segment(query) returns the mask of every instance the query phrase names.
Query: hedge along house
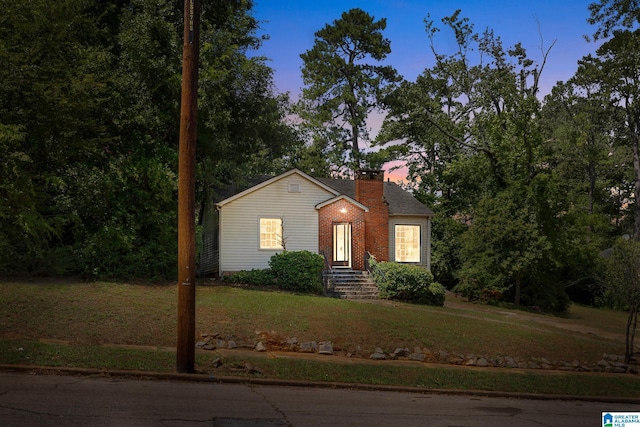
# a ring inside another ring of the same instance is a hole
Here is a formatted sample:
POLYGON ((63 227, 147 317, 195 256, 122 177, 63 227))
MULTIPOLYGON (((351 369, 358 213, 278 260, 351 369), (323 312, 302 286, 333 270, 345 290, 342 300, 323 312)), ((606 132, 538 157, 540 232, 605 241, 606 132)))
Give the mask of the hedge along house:
POLYGON ((333 269, 364 270, 367 252, 380 261, 393 261, 411 263, 430 268, 431 256, 430 250, 431 222, 433 212, 396 184, 384 181, 384 172, 380 170, 363 170, 357 173, 355 180, 314 178, 298 170, 294 169, 254 185, 215 204, 216 209, 206 221, 214 225, 216 229, 209 237, 212 246, 204 251, 214 255, 201 259, 200 273, 222 275, 244 270, 267 268, 270 257, 284 250, 306 250, 324 255, 329 266, 333 269))

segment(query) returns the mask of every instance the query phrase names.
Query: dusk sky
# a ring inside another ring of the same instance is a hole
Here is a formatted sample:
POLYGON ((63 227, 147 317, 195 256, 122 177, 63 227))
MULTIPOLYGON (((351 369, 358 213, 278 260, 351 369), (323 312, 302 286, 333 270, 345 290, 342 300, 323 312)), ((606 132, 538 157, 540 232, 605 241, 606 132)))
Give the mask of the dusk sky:
MULTIPOLYGON (((343 12, 355 8, 361 8, 376 19, 387 18, 387 28, 383 33, 391 42, 391 53, 385 62, 395 67, 406 80, 412 81, 427 68, 432 68, 434 61, 425 30, 424 20, 428 15, 442 31, 436 36, 439 53, 452 53, 455 46, 452 34, 443 27, 441 18, 452 15, 458 8, 480 34, 488 27, 501 38, 505 50, 521 41, 529 57, 537 63, 543 61, 542 49, 547 50, 555 40, 541 77, 540 96, 547 95, 558 80, 565 81, 572 77, 577 69, 577 61, 587 54, 595 52, 597 45, 585 41, 584 34, 593 35, 594 27, 585 22, 589 15, 588 5, 595 0, 537 0, 533 1, 511 0, 460 0, 456 1, 438 0, 427 1, 423 0, 336 0, 312 1, 256 0, 254 15, 261 22, 262 33, 269 36, 257 54, 270 58, 268 64, 274 69, 277 92, 289 92, 293 101, 297 100, 303 85, 301 75, 302 60, 299 55, 313 47, 315 32, 339 18, 343 12)), ((372 138, 378 133, 384 117, 373 113, 368 120, 372 138)), ((406 179, 405 169, 401 169, 390 174, 392 180, 406 179)))
MULTIPOLYGON (((502 38, 505 49, 521 41, 531 58, 539 62, 542 58, 541 42, 546 50, 555 39, 556 43, 551 51, 542 78, 542 90, 545 95, 558 80, 567 80, 575 73, 578 59, 596 50, 595 44, 585 42, 583 35, 593 33, 593 27, 586 23, 589 12, 587 6, 594 0, 558 0, 512 1, 485 0, 481 1, 465 0, 452 1, 448 0, 373 0, 361 1, 351 0, 295 1, 273 0, 256 0, 253 16, 262 21, 262 33, 270 36, 258 53, 270 59, 269 65, 274 69, 277 89, 281 92, 289 92, 296 99, 302 86, 300 54, 312 48, 314 41, 314 33, 340 17, 342 12, 359 7, 376 18, 387 18, 387 27, 383 34, 391 41, 391 53, 386 62, 394 67, 408 80, 413 81, 426 68, 433 66, 433 56, 430 52, 423 19, 430 13, 432 20, 442 28, 441 18, 452 15, 456 9, 461 9, 463 16, 468 17, 477 32, 481 32, 487 27, 493 29, 496 35, 502 38)), ((438 37, 439 47, 444 51, 452 46, 450 32, 442 31, 438 37)))

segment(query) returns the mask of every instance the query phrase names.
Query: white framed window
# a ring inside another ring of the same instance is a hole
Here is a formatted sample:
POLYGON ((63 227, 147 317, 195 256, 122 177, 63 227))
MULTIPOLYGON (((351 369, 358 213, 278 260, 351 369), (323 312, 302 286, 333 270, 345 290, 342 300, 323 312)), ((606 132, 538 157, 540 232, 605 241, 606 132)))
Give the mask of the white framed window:
POLYGON ((421 227, 420 225, 395 225, 395 262, 419 263, 421 259, 420 243, 421 227))
POLYGON ((283 249, 283 222, 282 218, 260 218, 260 225, 259 248, 262 249, 283 249))

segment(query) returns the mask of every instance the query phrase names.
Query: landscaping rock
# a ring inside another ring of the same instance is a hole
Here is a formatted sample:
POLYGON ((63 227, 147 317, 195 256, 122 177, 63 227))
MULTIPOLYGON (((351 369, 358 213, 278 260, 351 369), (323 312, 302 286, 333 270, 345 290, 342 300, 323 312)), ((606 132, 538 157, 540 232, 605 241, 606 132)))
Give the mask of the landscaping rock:
POLYGON ((424 361, 426 357, 424 353, 418 352, 417 352, 409 355, 408 357, 410 360, 419 361, 423 362, 424 361))
POLYGON ((518 365, 512 357, 508 356, 507 356, 503 359, 505 359, 505 367, 508 368, 517 368, 518 366, 518 365))
POLYGON ((613 354, 605 354, 607 353, 603 354, 603 359, 607 361, 612 362, 624 361, 624 356, 621 356, 613 354))
POLYGON ((397 359, 400 357, 407 357, 407 356, 409 353, 409 349, 405 348, 396 348, 393 353, 392 355, 392 359, 397 359))
POLYGON ((371 354, 370 358, 373 360, 386 360, 387 358, 384 352, 381 348, 377 347, 376 348, 373 354, 371 354))
POLYGON ((438 351, 436 354, 436 359, 440 362, 446 362, 448 358, 449 354, 447 352, 443 351, 438 351))
POLYGON ((489 359, 489 364, 496 367, 504 367, 504 358, 500 356, 496 356, 498 357, 493 357, 489 359))
POLYGON ((456 365, 461 365, 465 363, 465 362, 464 358, 456 356, 453 356, 449 361, 449 363, 456 365))
MULTIPOLYGON (((433 351, 426 348, 415 347, 412 353, 408 348, 396 347, 392 353, 388 354, 380 347, 376 347, 374 352, 368 356, 372 360, 407 359, 412 361, 444 363, 469 366, 538 369, 583 372, 600 372, 640 374, 640 367, 624 363, 624 356, 604 353, 598 362, 564 361, 555 361, 551 362, 545 358, 518 358, 507 356, 497 356, 489 357, 472 354, 449 353, 442 350, 433 351)), ((317 342, 313 341, 300 343, 296 337, 284 338, 273 332, 256 332, 260 340, 248 341, 236 341, 235 336, 224 336, 218 333, 210 334, 201 334, 201 339, 195 345, 196 349, 213 350, 220 348, 234 349, 239 348, 253 349, 254 351, 263 352, 270 350, 296 351, 306 353, 316 353, 324 355, 333 355, 337 357, 354 357, 363 358, 368 357, 359 345, 354 351, 347 348, 341 348, 334 346, 332 342, 317 342)), ((215 368, 222 364, 221 359, 214 359, 211 363, 215 368)), ((239 369, 247 370, 245 366, 239 365, 239 369)))
POLYGON ((299 351, 305 353, 312 353, 316 352, 318 348, 316 342, 306 342, 300 344, 299 351))
POLYGON ((328 355, 333 355, 333 347, 331 342, 322 342, 324 343, 320 343, 318 351, 319 354, 328 355))
POLYGON ((476 366, 483 367, 488 367, 489 365, 489 364, 486 359, 481 357, 482 358, 477 359, 476 366))

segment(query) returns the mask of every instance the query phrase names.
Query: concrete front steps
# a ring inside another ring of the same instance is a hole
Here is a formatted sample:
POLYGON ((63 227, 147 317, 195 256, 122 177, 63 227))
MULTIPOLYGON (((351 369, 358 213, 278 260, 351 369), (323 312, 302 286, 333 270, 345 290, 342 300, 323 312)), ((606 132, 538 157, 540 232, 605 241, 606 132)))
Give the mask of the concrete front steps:
POLYGON ((348 269, 331 269, 323 272, 323 279, 325 286, 325 291, 327 295, 338 298, 345 299, 377 299, 379 290, 375 283, 367 271, 359 271, 348 269))

